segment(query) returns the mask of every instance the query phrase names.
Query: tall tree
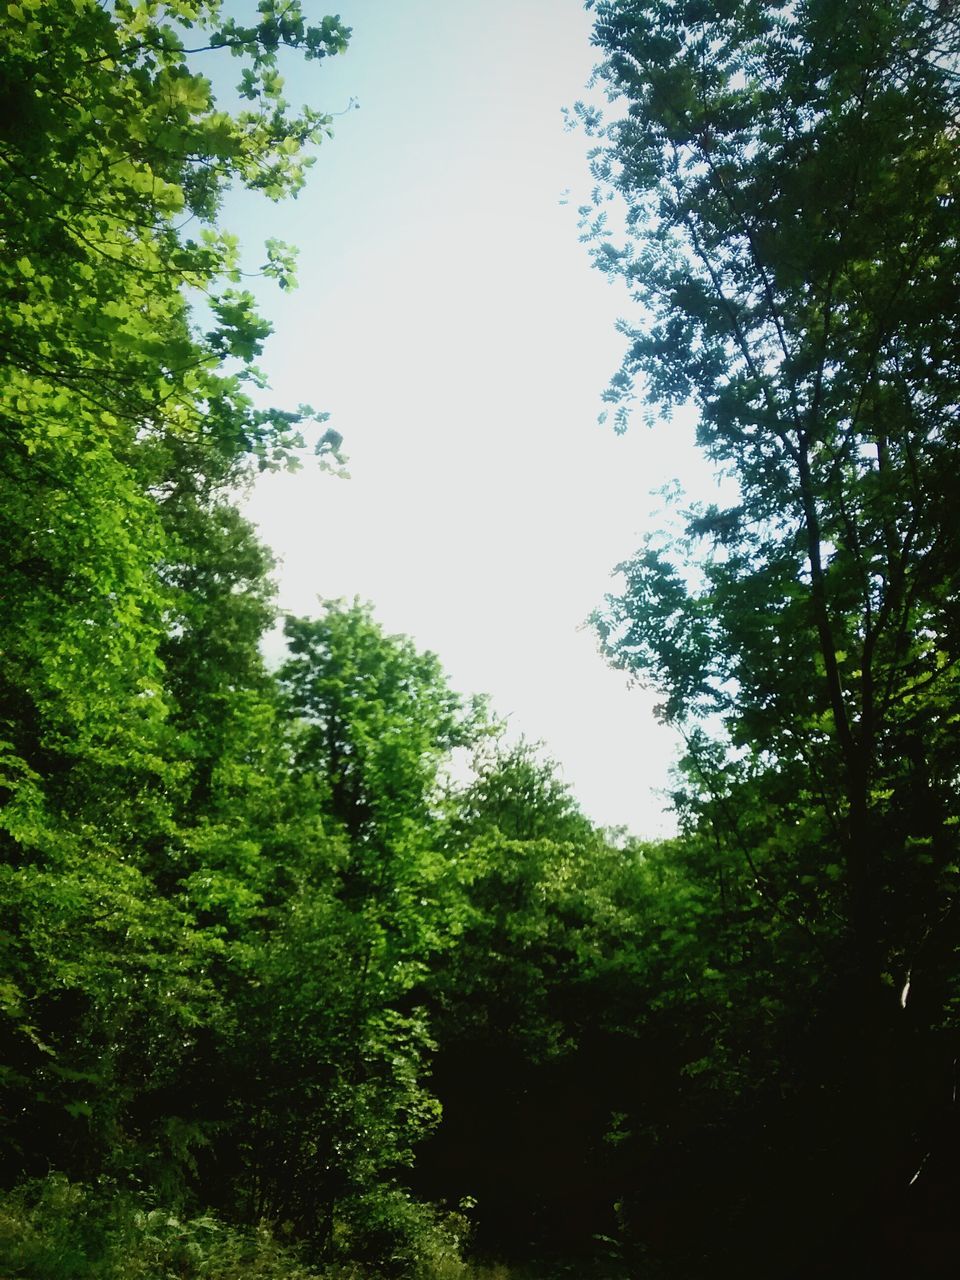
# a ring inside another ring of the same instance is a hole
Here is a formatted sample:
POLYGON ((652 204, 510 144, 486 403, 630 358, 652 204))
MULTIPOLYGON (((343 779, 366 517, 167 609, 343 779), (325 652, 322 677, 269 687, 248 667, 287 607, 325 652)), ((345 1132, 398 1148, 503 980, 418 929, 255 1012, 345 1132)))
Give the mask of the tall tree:
POLYGON ((821 1004, 836 1000, 835 1036, 812 1073, 844 1103, 832 1113, 836 1197, 849 1207, 882 1185, 901 1199, 921 1163, 931 1184, 957 1168, 943 1129, 956 1041, 957 747, 957 499, 960 265, 957 225, 960 28, 955 7, 918 1, 865 0, 853 10, 823 2, 702 4, 697 0, 621 0, 596 4, 595 38, 614 119, 582 106, 579 114, 598 139, 593 161, 601 198, 583 213, 600 267, 627 280, 639 312, 623 326, 629 350, 608 394, 623 429, 638 380, 648 401, 669 408, 693 400, 699 412, 699 444, 739 490, 733 506, 690 511, 684 537, 653 539, 622 568, 627 586, 597 620, 610 657, 663 690, 663 715, 689 727, 687 802, 747 869, 771 919, 808 937, 808 964, 822 972, 821 1004), (611 188, 627 201, 626 231, 617 243, 599 205, 611 188), (707 714, 720 718, 727 750, 718 750, 690 723, 707 714))
POLYGON ((475 1197, 480 1247, 516 1253, 565 1255, 594 1248, 593 1232, 612 1230, 615 1192, 605 1169, 603 1136, 611 1109, 609 1059, 592 1031, 589 1011, 601 988, 594 938, 604 932, 601 921, 618 917, 610 896, 622 859, 581 812, 554 764, 530 743, 484 742, 473 758, 474 777, 450 795, 443 843, 456 893, 452 945, 434 955, 422 988, 437 1046, 432 1079, 443 1109, 439 1129, 420 1153, 414 1178, 430 1196, 475 1197))
POLYGON ((414 1143, 437 1122, 437 1103, 425 1087, 425 1060, 432 1044, 416 985, 431 954, 449 942, 446 860, 439 838, 440 773, 452 749, 474 740, 483 714, 450 691, 437 658, 403 637, 386 635, 364 605, 330 601, 319 618, 288 618, 289 656, 277 675, 288 723, 289 797, 300 806, 300 827, 287 835, 301 842, 283 853, 290 875, 290 893, 271 914, 254 988, 244 995, 236 1034, 237 1058, 245 1064, 236 1081, 241 1185, 253 1212, 292 1221, 322 1249, 336 1249, 348 1235, 355 1251, 379 1257, 411 1244, 403 1239, 418 1223, 397 1179, 412 1162, 414 1143))
MULTIPOLYGON (((298 4, 261 3, 247 26, 213 2, 129 0, 105 7, 91 0, 7 5, 0 23, 0 548, 3 583, 0 606, 0 898, 5 922, 1 1014, 8 1052, 0 1082, 7 1089, 4 1175, 56 1163, 77 1173, 134 1165, 179 1141, 175 1115, 147 1126, 143 1099, 170 1088, 220 1002, 212 978, 231 919, 247 918, 257 899, 256 850, 237 835, 256 771, 253 724, 270 719, 257 650, 258 631, 267 612, 266 558, 224 496, 252 465, 274 465, 293 457, 307 413, 259 409, 250 391, 263 380, 252 364, 269 329, 241 284, 238 245, 216 225, 222 193, 234 182, 276 198, 297 190, 327 118, 286 104, 277 62, 284 48, 318 59, 343 50, 349 32, 333 17, 309 26, 298 4), (197 60, 203 58, 237 61, 242 106, 233 112, 220 108, 197 60), (189 293, 204 298, 207 320, 191 309, 189 293), (224 815, 229 790, 247 794, 224 815)), ((290 282, 289 253, 270 243, 265 272, 290 282)))

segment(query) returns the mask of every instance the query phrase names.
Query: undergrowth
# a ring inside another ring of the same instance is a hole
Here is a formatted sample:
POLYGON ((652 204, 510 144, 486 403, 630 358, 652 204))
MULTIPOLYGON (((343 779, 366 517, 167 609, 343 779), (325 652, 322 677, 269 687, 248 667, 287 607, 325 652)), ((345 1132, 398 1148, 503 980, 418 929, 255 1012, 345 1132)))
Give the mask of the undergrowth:
POLYGON ((293 1247, 277 1240, 267 1224, 248 1230, 238 1229, 209 1214, 185 1216, 116 1190, 73 1183, 56 1174, 0 1195, 0 1275, 5 1280, 363 1280, 386 1275, 416 1280, 467 1280, 467 1270, 459 1258, 460 1237, 456 1216, 445 1217, 429 1207, 387 1200, 375 1214, 369 1205, 340 1231, 339 1260, 319 1269, 308 1265, 293 1247), (350 1245, 364 1256, 350 1258, 350 1245))

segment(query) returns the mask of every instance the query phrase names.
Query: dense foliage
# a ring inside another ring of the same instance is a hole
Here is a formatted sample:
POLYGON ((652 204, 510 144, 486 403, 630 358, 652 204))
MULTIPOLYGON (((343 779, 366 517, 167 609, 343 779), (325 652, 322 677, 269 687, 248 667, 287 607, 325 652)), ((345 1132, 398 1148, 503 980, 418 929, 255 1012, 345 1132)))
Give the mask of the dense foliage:
POLYGON ((598 140, 592 164, 600 186, 626 198, 626 230, 618 243, 597 208, 583 210, 600 266, 627 279, 639 313, 623 325, 630 346, 608 394, 624 427, 635 385, 653 405, 696 403, 701 447, 737 487, 732 505, 690 510, 677 537, 654 537, 622 568, 624 587, 597 620, 609 656, 663 692, 662 714, 686 730, 688 749, 679 801, 691 852, 709 840, 715 851, 690 872, 719 937, 711 963, 737 1012, 717 1015, 716 1040, 700 1071, 737 1176, 718 1200, 721 1214, 764 1214, 759 1240, 796 1240, 805 1220, 819 1222, 818 1238, 853 1250, 847 1266, 878 1264, 906 1231, 905 1270, 924 1265, 908 1222, 935 1234, 956 1176, 958 777, 957 485, 960 269, 957 227, 960 28, 952 6, 870 0, 859 5, 655 2, 598 3, 595 33, 615 120, 580 111, 598 140), (751 1134, 750 1112, 767 1132, 751 1134))
MULTIPOLYGON (((454 694, 436 658, 383 631, 365 605, 327 601, 315 618, 286 618, 287 658, 270 672, 259 645, 275 619, 270 556, 236 506, 236 491, 256 469, 297 463, 321 414, 268 409, 255 361, 269 330, 243 285, 238 244, 216 223, 222 195, 237 182, 275 199, 296 191, 329 120, 284 101, 282 59, 340 55, 350 34, 335 17, 308 24, 296 2, 263 0, 247 26, 212 0, 17 0, 0 19, 0 558, 0 1271, 27 1280, 404 1276, 456 1280, 465 1251, 609 1276, 757 1275, 948 1274, 959 1243, 949 1214, 957 1189, 957 527, 957 34, 952 6, 863 0, 854 23, 834 4, 626 0, 597 4, 596 40, 614 119, 580 108, 596 139, 597 208, 626 198, 623 242, 585 209, 601 266, 626 277, 641 304, 610 399, 626 409, 637 379, 653 404, 698 404, 702 445, 738 486, 735 506, 687 512, 682 536, 653 538, 624 568, 624 588, 597 620, 610 659, 656 685, 689 744, 675 786, 680 834, 657 844, 594 828, 538 748, 505 741, 484 703, 454 694), (235 65, 239 106, 222 110, 204 73, 235 65)), ((291 251, 268 242, 263 273, 293 283, 291 251)), ((335 464, 339 438, 328 430, 314 448, 335 464)))

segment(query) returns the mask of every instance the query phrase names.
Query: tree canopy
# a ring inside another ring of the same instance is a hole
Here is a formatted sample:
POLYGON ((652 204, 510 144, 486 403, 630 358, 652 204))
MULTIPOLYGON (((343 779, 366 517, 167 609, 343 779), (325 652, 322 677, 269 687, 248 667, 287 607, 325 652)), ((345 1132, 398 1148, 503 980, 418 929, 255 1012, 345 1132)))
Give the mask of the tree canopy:
POLYGON ((624 588, 596 618, 610 659, 663 691, 662 715, 686 727, 688 750, 681 800, 691 830, 711 831, 764 904, 766 928, 791 937, 824 987, 806 997, 809 1018, 835 1024, 820 1052, 845 1058, 810 1064, 813 1087, 838 1099, 819 1143, 835 1151, 836 1201, 849 1206, 904 1191, 913 1172, 940 1144, 956 1030, 957 738, 956 499, 958 371, 955 341, 960 263, 956 229, 958 80, 956 15, 936 4, 876 1, 848 10, 827 4, 599 3, 594 31, 613 119, 581 106, 580 116, 598 139, 592 162, 599 185, 626 200, 625 233, 608 235, 602 199, 582 212, 599 266, 626 279, 638 309, 623 325, 628 353, 607 394, 622 430, 636 394, 665 409, 694 401, 701 447, 737 487, 734 506, 690 509, 682 537, 650 540, 622 569, 624 588))
MULTIPOLYGON (((953 1275, 956 1260, 958 988, 957 595, 958 18, 954 6, 920 0, 765 4, 755 0, 603 0, 593 7, 606 109, 576 109, 594 139, 595 200, 582 214, 598 265, 630 285, 625 360, 606 395, 622 430, 638 396, 662 412, 694 403, 702 448, 727 477, 731 502, 682 512, 682 532, 650 535, 595 621, 608 659, 660 690, 662 714, 686 735, 674 785, 677 836, 657 842, 595 827, 541 747, 508 738, 483 701, 454 692, 437 657, 382 629, 371 606, 332 600, 285 622, 286 657, 271 669, 261 643, 277 620, 272 557, 238 506, 238 490, 258 469, 298 465, 309 444, 335 467, 340 440, 309 407, 270 409, 257 359, 271 327, 255 310, 238 242, 218 223, 224 193, 239 183, 274 200, 297 192, 330 119, 284 100, 283 60, 341 55, 351 34, 336 16, 309 22, 297 0, 261 0, 248 22, 215 0, 17 0, 0 22, 0 923, 0 1271, 23 1280, 344 1280, 468 1280, 502 1259, 525 1274, 637 1277, 953 1275)), ((293 251, 270 240, 260 272, 293 286, 293 251)))

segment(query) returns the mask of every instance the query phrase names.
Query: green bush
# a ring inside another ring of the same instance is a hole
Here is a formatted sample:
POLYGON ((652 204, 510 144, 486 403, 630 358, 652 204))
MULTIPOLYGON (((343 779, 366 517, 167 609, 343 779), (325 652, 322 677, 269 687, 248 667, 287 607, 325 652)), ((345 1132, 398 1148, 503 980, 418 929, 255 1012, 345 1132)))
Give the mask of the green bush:
POLYGON ((106 1187, 88 1187, 56 1175, 22 1186, 0 1199, 0 1273, 8 1280, 317 1280, 317 1273, 304 1269, 290 1249, 275 1242, 266 1226, 244 1233, 208 1215, 186 1218, 159 1207, 150 1207, 134 1196, 106 1187))
POLYGON ((462 1214, 445 1212, 432 1205, 416 1201, 399 1188, 382 1188, 344 1203, 335 1227, 334 1244, 336 1253, 348 1266, 337 1273, 344 1278, 363 1275, 368 1269, 378 1276, 402 1277, 406 1280, 458 1280, 465 1275, 462 1253, 470 1232, 470 1224, 462 1214))

